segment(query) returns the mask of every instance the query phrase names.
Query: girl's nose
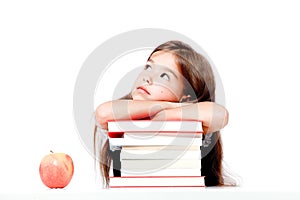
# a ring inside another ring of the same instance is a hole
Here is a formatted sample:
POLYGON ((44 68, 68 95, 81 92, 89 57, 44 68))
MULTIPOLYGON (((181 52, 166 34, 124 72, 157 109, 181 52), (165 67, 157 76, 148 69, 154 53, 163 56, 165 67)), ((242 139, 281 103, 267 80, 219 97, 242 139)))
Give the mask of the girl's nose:
POLYGON ((150 85, 152 84, 152 82, 151 78, 147 76, 148 77, 143 77, 143 81, 150 85))

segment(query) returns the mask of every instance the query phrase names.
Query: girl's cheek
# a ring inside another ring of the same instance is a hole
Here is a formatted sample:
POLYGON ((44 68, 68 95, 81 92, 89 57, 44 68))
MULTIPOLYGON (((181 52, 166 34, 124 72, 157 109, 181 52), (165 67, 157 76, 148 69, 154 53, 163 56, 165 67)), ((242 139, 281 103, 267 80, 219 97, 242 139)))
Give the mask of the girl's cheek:
POLYGON ((165 100, 172 101, 178 101, 178 99, 177 95, 170 91, 166 90, 161 90, 160 94, 162 95, 160 96, 163 96, 165 100))

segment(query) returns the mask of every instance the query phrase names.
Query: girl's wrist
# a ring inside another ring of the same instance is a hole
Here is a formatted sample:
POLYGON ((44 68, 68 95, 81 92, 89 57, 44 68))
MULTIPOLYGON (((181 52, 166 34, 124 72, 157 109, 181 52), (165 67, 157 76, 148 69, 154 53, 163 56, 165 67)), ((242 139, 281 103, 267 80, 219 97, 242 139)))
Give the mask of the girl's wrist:
POLYGON ((171 102, 164 102, 166 103, 164 109, 172 109, 177 108, 182 106, 181 103, 171 102))

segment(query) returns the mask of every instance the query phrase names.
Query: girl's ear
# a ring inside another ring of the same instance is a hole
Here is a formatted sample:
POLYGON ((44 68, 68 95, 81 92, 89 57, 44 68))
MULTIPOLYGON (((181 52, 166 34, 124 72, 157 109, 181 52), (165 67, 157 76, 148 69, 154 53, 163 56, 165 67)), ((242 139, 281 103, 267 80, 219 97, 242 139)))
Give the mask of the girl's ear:
POLYGON ((179 103, 180 101, 180 103, 189 101, 189 100, 191 96, 189 95, 183 95, 180 100, 179 103))

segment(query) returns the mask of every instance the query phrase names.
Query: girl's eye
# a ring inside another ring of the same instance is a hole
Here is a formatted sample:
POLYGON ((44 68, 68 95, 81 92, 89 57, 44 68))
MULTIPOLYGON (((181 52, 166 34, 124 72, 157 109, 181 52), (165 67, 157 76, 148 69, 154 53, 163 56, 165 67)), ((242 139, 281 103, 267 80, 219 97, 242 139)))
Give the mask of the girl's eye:
POLYGON ((170 77, 165 73, 163 73, 159 76, 162 78, 168 81, 170 80, 170 77))
POLYGON ((148 71, 151 71, 152 67, 150 65, 146 65, 144 69, 148 71))

